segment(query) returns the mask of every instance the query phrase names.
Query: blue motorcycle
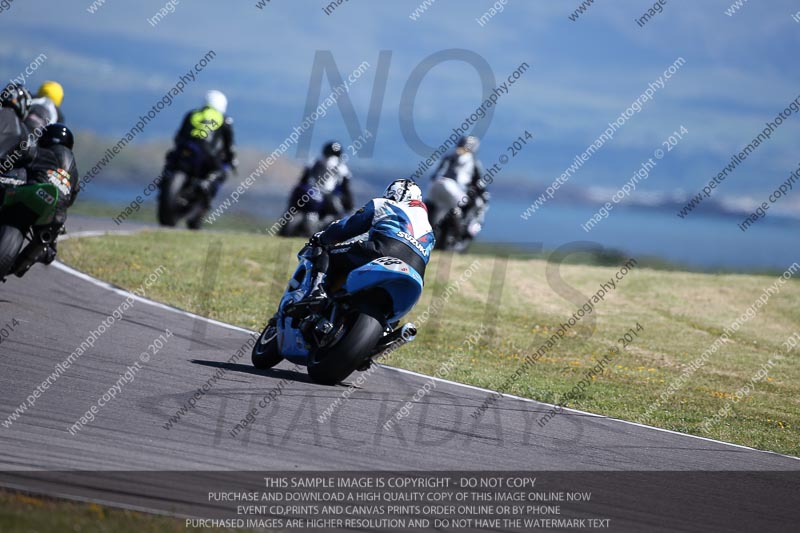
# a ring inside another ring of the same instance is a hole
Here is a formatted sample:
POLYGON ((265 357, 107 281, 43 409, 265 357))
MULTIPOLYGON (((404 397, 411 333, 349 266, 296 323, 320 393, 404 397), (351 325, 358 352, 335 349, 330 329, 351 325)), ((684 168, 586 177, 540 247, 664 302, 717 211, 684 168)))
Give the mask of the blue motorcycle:
POLYGON ((269 321, 252 350, 252 364, 259 369, 271 368, 284 359, 306 367, 310 377, 315 383, 335 385, 357 370, 367 370, 374 358, 389 350, 393 350, 415 338, 417 330, 411 322, 397 328, 400 319, 414 307, 423 291, 423 281, 418 272, 402 260, 391 257, 381 257, 350 272, 344 280, 328 280, 328 299, 310 305, 302 301, 312 289, 312 268, 314 260, 324 253, 335 252, 335 246, 328 249, 307 244, 298 254, 299 264, 280 302, 276 315, 269 321))

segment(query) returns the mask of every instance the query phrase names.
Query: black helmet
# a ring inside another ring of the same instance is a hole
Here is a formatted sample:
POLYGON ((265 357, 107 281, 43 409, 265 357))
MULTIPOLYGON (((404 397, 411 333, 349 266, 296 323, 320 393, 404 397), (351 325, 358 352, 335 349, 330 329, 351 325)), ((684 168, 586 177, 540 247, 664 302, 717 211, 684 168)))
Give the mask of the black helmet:
POLYGON ((333 157, 331 156, 341 157, 342 151, 342 146, 339 142, 333 141, 324 145, 322 153, 324 157, 333 157))
POLYGON ((31 104, 31 95, 25 87, 14 83, 10 83, 4 88, 0 97, 0 106, 13 109, 19 118, 23 120, 27 117, 31 104))
POLYGON ((47 126, 38 142, 39 146, 47 148, 56 145, 61 145, 71 150, 74 144, 74 138, 72 133, 66 125, 58 123, 55 123, 47 126))
POLYGON ((458 142, 457 146, 466 150, 473 153, 477 152, 480 145, 480 140, 475 136, 469 135, 460 138, 458 142))

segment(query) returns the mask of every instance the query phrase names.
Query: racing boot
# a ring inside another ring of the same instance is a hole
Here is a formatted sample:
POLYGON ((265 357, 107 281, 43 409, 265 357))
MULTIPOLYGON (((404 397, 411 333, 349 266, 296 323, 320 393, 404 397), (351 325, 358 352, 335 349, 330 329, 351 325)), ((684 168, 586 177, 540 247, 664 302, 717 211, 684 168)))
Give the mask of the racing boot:
MULTIPOLYGON (((288 307, 286 311, 287 315, 299 318, 305 318, 324 309, 328 302, 328 296, 324 286, 329 265, 329 255, 321 246, 315 246, 314 251, 315 255, 312 261, 312 267, 311 276, 312 280, 310 289, 305 297, 288 307)), ((319 233, 313 236, 310 241, 313 245, 318 245, 319 233)))
POLYGON ((55 260, 57 253, 57 246, 55 241, 46 247, 43 254, 40 258, 40 262, 41 262, 45 265, 49 265, 55 260))
POLYGON ((285 311, 287 315, 296 318, 304 318, 325 308, 328 300, 328 296, 324 288, 323 284, 325 277, 325 272, 317 272, 314 276, 314 280, 312 284, 312 288, 304 298, 288 306, 285 311))

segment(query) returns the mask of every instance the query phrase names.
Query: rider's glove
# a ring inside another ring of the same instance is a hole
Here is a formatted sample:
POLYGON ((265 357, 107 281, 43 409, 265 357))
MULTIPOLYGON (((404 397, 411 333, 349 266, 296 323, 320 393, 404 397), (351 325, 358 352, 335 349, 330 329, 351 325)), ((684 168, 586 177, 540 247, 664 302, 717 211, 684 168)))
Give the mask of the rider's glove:
POLYGON ((316 233, 309 239, 309 243, 313 246, 320 246, 322 245, 321 238, 324 232, 322 231, 316 233))
POLYGON ((207 179, 200 180, 197 185, 201 192, 206 195, 210 195, 214 180, 211 178, 205 178, 207 179))

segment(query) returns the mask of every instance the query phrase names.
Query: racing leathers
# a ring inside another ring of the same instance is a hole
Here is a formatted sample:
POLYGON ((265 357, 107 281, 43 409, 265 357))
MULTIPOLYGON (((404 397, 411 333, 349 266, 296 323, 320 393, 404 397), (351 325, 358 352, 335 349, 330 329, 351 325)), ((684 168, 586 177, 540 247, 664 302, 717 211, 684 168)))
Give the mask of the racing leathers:
POLYGON ((165 169, 165 182, 169 179, 174 171, 191 160, 195 177, 203 179, 200 184, 205 193, 206 209, 228 176, 228 171, 235 166, 235 153, 233 149, 233 136, 232 119, 209 106, 188 112, 185 116, 174 140, 176 148, 168 154, 165 169))
POLYGON ((33 161, 27 168, 29 182, 42 183, 51 183, 56 186, 59 192, 59 197, 54 222, 60 226, 66 221, 67 208, 73 205, 79 191, 78 173, 74 153, 68 148, 61 145, 56 145, 46 148, 38 147, 33 161))
POLYGON ((428 219, 427 208, 421 200, 398 202, 384 198, 375 198, 353 214, 335 222, 311 240, 329 248, 327 254, 323 254, 315 265, 316 274, 311 293, 311 298, 318 297, 321 284, 325 279, 340 280, 353 270, 375 259, 386 256, 402 260, 424 277, 425 270, 435 243, 434 235, 428 219), (365 238, 346 243, 364 234, 365 238), (345 243, 337 246, 330 246, 338 243, 345 243))
POLYGON ((334 217, 339 217, 353 208, 353 200, 350 185, 352 175, 347 165, 337 156, 332 156, 321 158, 305 169, 300 181, 304 185, 312 187, 319 192, 322 198, 322 205, 320 218, 330 215, 334 217))
POLYGON ((0 174, 24 179, 24 167, 32 161, 35 154, 36 142, 27 126, 19 118, 13 109, 5 107, 0 107, 0 174))
POLYGON ((50 99, 45 97, 32 99, 30 110, 25 122, 26 126, 33 132, 41 131, 47 126, 56 122, 63 123, 63 115, 60 111, 50 99))
POLYGON ((39 259, 48 264, 54 259, 56 252, 56 244, 55 239, 59 234, 67 218, 67 210, 76 200, 79 190, 78 172, 73 152, 64 145, 54 145, 46 148, 38 147, 33 162, 27 166, 27 181, 35 183, 49 183, 55 185, 58 190, 58 199, 55 216, 50 229, 54 238, 45 252, 45 256, 39 259))
POLYGON ((458 149, 443 158, 433 177, 433 181, 428 192, 427 199, 431 208, 431 223, 436 226, 451 210, 460 210, 461 218, 464 226, 462 238, 474 238, 482 227, 488 204, 489 196, 485 184, 482 165, 473 152, 458 149))

